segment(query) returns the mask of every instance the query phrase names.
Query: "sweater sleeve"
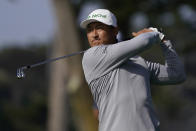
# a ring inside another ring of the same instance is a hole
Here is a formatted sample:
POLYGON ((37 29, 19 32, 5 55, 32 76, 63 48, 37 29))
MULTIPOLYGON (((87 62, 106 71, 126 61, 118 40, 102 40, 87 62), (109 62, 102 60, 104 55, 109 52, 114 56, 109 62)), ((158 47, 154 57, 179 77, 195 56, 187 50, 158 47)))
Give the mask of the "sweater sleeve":
POLYGON ((150 72, 151 80, 152 83, 164 85, 169 84, 177 84, 182 82, 185 81, 186 77, 186 76, 185 72, 184 67, 179 57, 176 52, 172 46, 171 42, 170 41, 166 41, 162 43, 161 42, 161 46, 165 59, 165 65, 162 65, 158 63, 154 63, 147 61, 148 68, 150 72))
POLYGON ((154 44, 160 42, 159 34, 156 32, 147 32, 149 33, 144 33, 132 39, 114 44, 97 46, 91 48, 84 54, 82 63, 85 76, 87 81, 89 82, 92 80, 104 75, 108 73, 112 70, 120 65, 131 57, 132 57, 145 50, 154 44))

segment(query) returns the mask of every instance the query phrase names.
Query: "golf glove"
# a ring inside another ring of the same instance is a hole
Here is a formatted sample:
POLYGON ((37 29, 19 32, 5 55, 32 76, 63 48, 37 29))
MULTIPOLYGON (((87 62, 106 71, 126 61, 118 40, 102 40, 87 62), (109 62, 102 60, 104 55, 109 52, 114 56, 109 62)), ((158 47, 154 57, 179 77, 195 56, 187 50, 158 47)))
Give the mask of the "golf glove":
POLYGON ((165 35, 163 33, 159 32, 157 28, 150 27, 149 29, 155 31, 153 32, 158 32, 159 33, 159 37, 161 40, 162 41, 163 40, 165 35))

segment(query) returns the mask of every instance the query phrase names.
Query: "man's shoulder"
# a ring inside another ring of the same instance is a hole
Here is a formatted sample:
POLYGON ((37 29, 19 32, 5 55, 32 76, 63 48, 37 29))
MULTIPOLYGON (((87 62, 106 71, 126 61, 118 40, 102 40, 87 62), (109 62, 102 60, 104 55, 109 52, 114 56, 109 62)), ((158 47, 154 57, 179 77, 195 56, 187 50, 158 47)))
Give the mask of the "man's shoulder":
POLYGON ((82 59, 83 62, 90 59, 93 55, 97 47, 92 47, 87 50, 85 52, 82 59))
POLYGON ((92 47, 85 51, 84 55, 85 57, 89 55, 89 54, 93 54, 97 48, 97 46, 93 46, 95 47, 92 47))
POLYGON ((90 58, 94 59, 95 57, 99 57, 100 55, 104 53, 107 47, 108 46, 102 45, 98 46, 95 46, 90 48, 86 51, 85 52, 83 58, 83 60, 87 60, 85 59, 89 60, 90 58))
POLYGON ((105 57, 104 54, 105 47, 103 46, 96 46, 92 47, 85 51, 84 55, 82 59, 82 66, 84 71, 85 77, 88 83, 89 83, 94 79, 99 77, 100 75, 100 69, 103 65, 104 64, 103 61, 103 57, 105 57))

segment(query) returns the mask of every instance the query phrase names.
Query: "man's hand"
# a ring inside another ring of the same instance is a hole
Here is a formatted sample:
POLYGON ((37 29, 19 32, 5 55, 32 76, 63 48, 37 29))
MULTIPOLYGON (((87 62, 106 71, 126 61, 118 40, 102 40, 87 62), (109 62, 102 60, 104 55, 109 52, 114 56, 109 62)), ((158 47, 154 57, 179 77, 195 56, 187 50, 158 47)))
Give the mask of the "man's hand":
POLYGON ((150 32, 158 32, 160 40, 163 41, 165 36, 163 33, 159 32, 157 28, 149 27, 151 28, 144 28, 144 29, 137 32, 132 32, 132 35, 135 37, 143 33, 150 32))
POLYGON ((153 30, 145 28, 137 32, 132 32, 132 35, 135 37, 143 33, 150 32, 154 31, 153 30))

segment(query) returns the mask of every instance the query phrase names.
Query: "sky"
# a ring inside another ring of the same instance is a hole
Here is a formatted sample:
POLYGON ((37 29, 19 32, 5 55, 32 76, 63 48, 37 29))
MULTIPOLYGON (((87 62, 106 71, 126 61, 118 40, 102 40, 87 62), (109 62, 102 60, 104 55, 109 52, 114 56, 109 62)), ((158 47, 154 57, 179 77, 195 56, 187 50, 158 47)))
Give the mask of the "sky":
POLYGON ((51 4, 51 0, 0 0, 0 48, 4 46, 9 46, 12 44, 22 45, 26 45, 28 43, 36 41, 46 41, 51 38, 54 34, 55 26, 55 21, 53 13, 53 8, 51 4))
MULTIPOLYGON (((33 42, 37 43, 42 42, 46 42, 53 38, 56 26, 56 23, 52 5, 51 0, 0 0, 0 49, 4 47, 17 46, 24 46, 30 44, 34 43, 33 42)), ((99 3, 90 3, 92 2, 85 4, 82 8, 77 21, 78 25, 79 25, 82 20, 84 20, 87 15, 88 14, 95 9, 103 6, 99 3)))

